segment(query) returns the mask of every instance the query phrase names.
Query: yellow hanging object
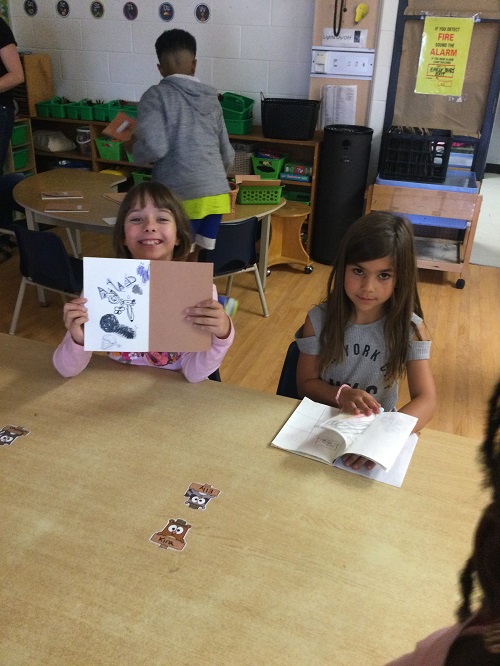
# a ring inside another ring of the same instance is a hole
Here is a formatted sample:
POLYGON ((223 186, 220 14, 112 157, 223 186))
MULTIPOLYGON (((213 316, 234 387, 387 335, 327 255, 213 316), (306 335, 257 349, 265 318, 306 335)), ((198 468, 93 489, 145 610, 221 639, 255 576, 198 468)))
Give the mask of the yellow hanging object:
POLYGON ((368 5, 363 3, 364 4, 360 4, 356 7, 355 18, 355 23, 357 24, 367 15, 368 11, 368 5))

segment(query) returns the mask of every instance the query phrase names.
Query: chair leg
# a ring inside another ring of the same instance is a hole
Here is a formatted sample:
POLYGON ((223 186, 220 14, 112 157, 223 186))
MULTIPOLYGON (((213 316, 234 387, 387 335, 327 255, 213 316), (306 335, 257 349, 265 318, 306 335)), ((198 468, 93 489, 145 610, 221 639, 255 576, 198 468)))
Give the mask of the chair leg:
POLYGON ((269 314, 266 301, 262 284, 257 264, 254 264, 252 269, 255 275, 256 282, 263 311, 265 317, 267 317, 269 314))
POLYGON ((228 298, 230 296, 231 288, 232 290, 233 280, 234 275, 229 275, 227 281, 225 294, 228 298))
POLYGON ((11 324, 9 331, 9 335, 14 335, 17 328, 18 319, 20 314, 21 309, 25 291, 27 281, 23 276, 19 290, 17 299, 11 324))

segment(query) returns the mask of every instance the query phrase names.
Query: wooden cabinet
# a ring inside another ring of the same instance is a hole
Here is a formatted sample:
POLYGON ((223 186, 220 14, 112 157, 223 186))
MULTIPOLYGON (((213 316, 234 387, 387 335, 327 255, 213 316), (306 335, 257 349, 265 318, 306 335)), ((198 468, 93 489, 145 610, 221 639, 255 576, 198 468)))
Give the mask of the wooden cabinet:
POLYGON ((4 169, 4 173, 20 172, 26 175, 30 175, 36 172, 35 156, 33 146, 31 123, 29 118, 17 117, 15 120, 10 144, 8 149, 6 161, 4 169))
POLYGON ((18 105, 18 115, 32 117, 37 115, 36 103, 50 99, 54 96, 54 89, 51 60, 49 55, 45 54, 20 54, 20 58, 22 63, 25 77, 24 83, 14 88, 13 91, 14 98, 18 105))
POLYGON ((310 240, 312 236, 312 226, 314 222, 314 213, 320 149, 323 136, 323 131, 317 131, 311 140, 304 141, 267 138, 263 136, 261 127, 255 127, 251 133, 244 135, 229 134, 231 142, 248 144, 259 147, 265 147, 288 155, 288 161, 308 163, 312 165, 312 176, 310 182, 282 181, 282 185, 286 185, 287 191, 293 191, 305 193, 310 191, 310 213, 308 219, 307 247, 310 248, 310 240))
POLYGON ((463 288, 465 284, 465 276, 469 262, 483 196, 478 193, 429 189, 422 184, 418 187, 407 187, 402 181, 400 186, 375 184, 368 187, 366 213, 376 210, 381 211, 389 211, 407 216, 414 228, 417 253, 417 264, 419 268, 449 272, 460 275, 455 284, 457 288, 463 288), (444 233, 440 239, 436 233, 425 237, 418 231, 429 227, 435 231, 444 230, 450 232, 446 237, 444 233))

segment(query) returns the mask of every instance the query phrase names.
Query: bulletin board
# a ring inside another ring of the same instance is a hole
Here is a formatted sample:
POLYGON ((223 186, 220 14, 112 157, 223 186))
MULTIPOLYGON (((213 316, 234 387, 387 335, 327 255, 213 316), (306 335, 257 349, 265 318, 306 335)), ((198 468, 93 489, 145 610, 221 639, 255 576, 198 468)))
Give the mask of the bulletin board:
POLYGON ((474 155, 471 170, 476 173, 478 180, 483 178, 500 89, 500 0, 399 0, 394 43, 384 122, 384 133, 393 125, 421 127, 451 130, 454 136, 474 147, 474 155), (416 94, 415 90, 424 24, 426 16, 433 17, 474 18, 471 43, 460 96, 453 97, 440 94, 416 94))
MULTIPOLYGON (((424 21, 405 21, 401 58, 394 108, 393 125, 402 125, 449 129, 456 135, 479 137, 484 118, 499 36, 500 27, 499 23, 479 22, 474 25, 462 92, 459 97, 451 97, 440 95, 415 94, 415 88, 424 21)), ((473 16, 474 11, 459 13, 463 16, 473 16)), ((426 10, 431 3, 424 0, 426 10)))

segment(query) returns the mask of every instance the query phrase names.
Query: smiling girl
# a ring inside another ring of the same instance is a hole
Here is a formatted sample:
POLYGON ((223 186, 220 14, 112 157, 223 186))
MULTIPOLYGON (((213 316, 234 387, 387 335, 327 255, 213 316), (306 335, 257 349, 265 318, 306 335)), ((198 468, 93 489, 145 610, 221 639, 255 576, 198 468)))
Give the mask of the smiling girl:
MULTIPOLYGON (((328 282, 326 300, 309 311, 305 323, 295 336, 300 352, 297 370, 297 385, 299 393, 317 402, 337 407, 350 414, 372 414, 396 409, 399 380, 406 374, 411 400, 398 410, 419 418, 414 431, 418 431, 431 419, 435 406, 435 388, 430 366, 430 338, 424 323, 417 290, 417 268, 412 227, 406 219, 390 213, 374 212, 359 219, 346 231, 328 282)), ((344 462, 347 466, 372 468, 374 463, 358 456, 345 456, 344 462)))
MULTIPOLYGON (((114 230, 113 243, 117 257, 169 261, 183 261, 189 256, 192 242, 189 222, 179 201, 165 185, 155 182, 144 182, 133 187, 126 195, 119 209, 114 230)), ((163 369, 181 371, 190 382, 200 382, 218 369, 234 338, 234 329, 231 320, 217 300, 217 293, 214 285, 212 299, 195 304, 186 310, 185 316, 193 325, 212 334, 212 346, 207 352, 184 352, 180 350, 161 351, 139 350, 133 353, 113 353, 108 356, 123 363, 138 365, 152 365, 163 369)), ((63 317, 67 334, 55 352, 53 358, 54 366, 61 375, 69 377, 79 374, 89 363, 92 353, 83 349, 84 336, 83 326, 88 320, 88 312, 85 306, 86 299, 81 297, 64 304, 63 317)))

